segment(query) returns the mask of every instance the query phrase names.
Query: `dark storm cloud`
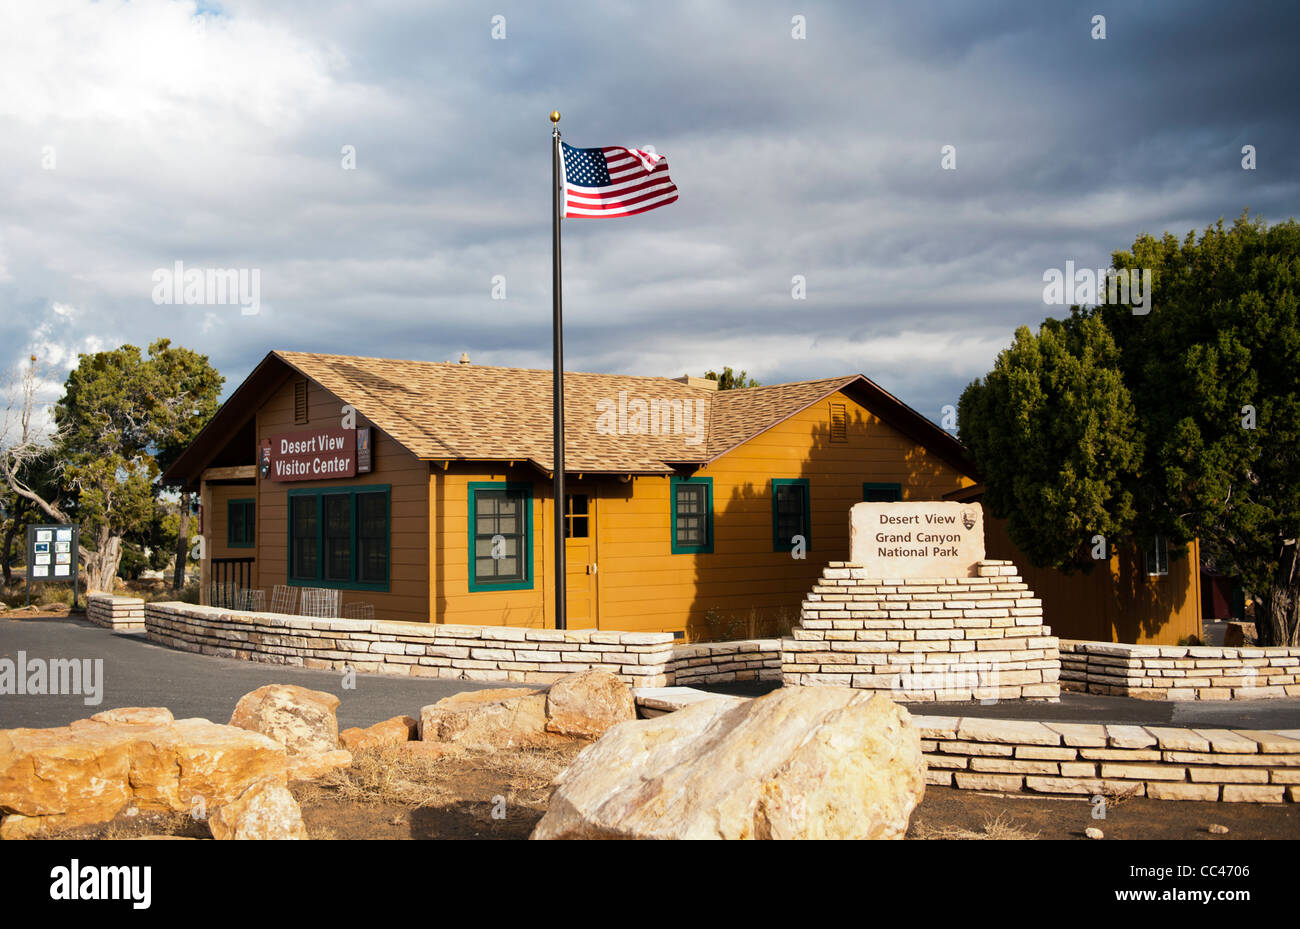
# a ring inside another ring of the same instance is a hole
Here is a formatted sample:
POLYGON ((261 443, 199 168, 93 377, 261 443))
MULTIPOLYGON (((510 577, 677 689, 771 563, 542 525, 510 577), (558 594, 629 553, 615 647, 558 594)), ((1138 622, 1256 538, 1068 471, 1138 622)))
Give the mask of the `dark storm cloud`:
POLYGON ((667 155, 682 198, 671 207, 623 221, 565 223, 566 353, 573 369, 678 375, 729 363, 769 382, 862 371, 931 417, 985 370, 1016 328, 1065 311, 1042 303, 1042 272, 1067 262, 1101 268, 1140 232, 1187 231, 1251 208, 1272 221, 1290 217, 1297 199, 1297 127, 1293 56, 1300 12, 1292 4, 1148 3, 965 3, 855 4, 697 3, 550 5, 242 1, 208 5, 200 40, 186 3, 97 4, 52 0, 0 12, 0 73, 17 92, 1 103, 0 274, 7 365, 38 343, 67 357, 98 343, 164 337, 208 352, 234 385, 272 347, 367 354, 548 367, 550 358, 549 109, 563 109, 565 138, 577 145, 652 144, 667 155), (150 274, 180 259, 188 266, 260 269, 262 313, 243 317, 235 307, 155 306, 150 274), (958 170, 940 170, 940 146, 956 145, 958 170), (1258 171, 1241 170, 1241 146, 1258 147, 1258 171), (1094 13, 1107 15, 1105 41, 1090 38, 1094 13), (489 299, 493 276, 505 276, 508 300, 489 299), (807 40, 791 39, 793 14, 806 16, 807 40), (357 170, 341 169, 342 146, 356 146, 357 170), (56 171, 39 165, 44 145, 60 153, 56 171), (807 279, 807 300, 790 299, 794 275, 807 279), (492 40, 492 16, 505 16, 507 39, 492 40))

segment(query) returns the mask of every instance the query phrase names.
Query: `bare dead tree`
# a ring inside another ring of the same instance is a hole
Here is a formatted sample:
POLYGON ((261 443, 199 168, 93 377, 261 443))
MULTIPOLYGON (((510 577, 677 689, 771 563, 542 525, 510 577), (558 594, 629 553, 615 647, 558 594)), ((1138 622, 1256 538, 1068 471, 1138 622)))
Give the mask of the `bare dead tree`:
MULTIPOLYGON (((53 521, 63 523, 74 522, 56 500, 48 500, 27 483, 25 476, 30 466, 43 456, 49 455, 57 438, 57 431, 50 416, 50 404, 41 400, 39 392, 52 368, 31 354, 27 367, 18 370, 10 369, 5 376, 5 407, 0 419, 0 478, 12 493, 28 501, 53 521)), ((79 546, 79 556, 84 563, 94 555, 87 548, 79 546)))

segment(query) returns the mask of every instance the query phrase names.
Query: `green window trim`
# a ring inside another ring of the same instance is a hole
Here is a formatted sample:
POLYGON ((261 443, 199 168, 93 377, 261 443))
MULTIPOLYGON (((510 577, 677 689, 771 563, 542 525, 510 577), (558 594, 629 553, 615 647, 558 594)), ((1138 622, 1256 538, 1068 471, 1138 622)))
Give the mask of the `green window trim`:
POLYGON ((684 553, 689 554, 712 553, 714 549, 713 494, 713 481, 711 477, 687 477, 672 476, 670 483, 670 505, 671 523, 670 530, 671 552, 675 554, 684 553), (705 487, 704 500, 703 527, 704 543, 697 545, 678 544, 678 519, 677 488, 683 485, 696 485, 705 487))
POLYGON ((862 486, 863 490, 863 502, 898 502, 902 500, 901 489, 901 483, 892 483, 864 482, 862 486), (880 493, 892 491, 893 495, 892 500, 883 500, 869 501, 868 498, 871 492, 880 493))
POLYGON ((533 529, 533 487, 528 482, 468 482, 468 544, 466 561, 468 586, 470 592, 525 590, 535 589, 533 529), (524 577, 520 580, 497 581, 479 580, 476 574, 477 496, 480 491, 503 491, 521 495, 523 523, 522 532, 524 550, 521 559, 524 577))
POLYGON ((390 591, 392 559, 391 485, 376 485, 299 489, 290 489, 287 494, 287 517, 286 582, 290 586, 366 591, 390 591), (357 500, 358 496, 383 493, 384 499, 385 551, 386 552, 384 581, 358 581, 360 541, 357 500), (349 496, 349 503, 351 531, 350 538, 350 580, 329 580, 324 577, 326 556, 324 543, 325 515, 323 498, 331 496, 349 496), (315 577, 295 577, 293 573, 294 562, 293 533, 294 525, 293 500, 307 497, 316 498, 316 532, 315 577))
POLYGON ((227 548, 254 548, 255 542, 256 501, 252 498, 242 498, 227 500, 227 548), (236 508, 243 509, 243 514, 239 520, 239 525, 244 531, 240 536, 235 533, 236 524, 235 515, 236 508))
POLYGON ((795 479, 771 479, 773 550, 779 552, 793 551, 794 543, 780 531, 780 515, 778 503, 778 488, 792 486, 802 488, 802 532, 796 533, 804 537, 804 551, 811 550, 811 519, 810 480, 805 478, 795 479))

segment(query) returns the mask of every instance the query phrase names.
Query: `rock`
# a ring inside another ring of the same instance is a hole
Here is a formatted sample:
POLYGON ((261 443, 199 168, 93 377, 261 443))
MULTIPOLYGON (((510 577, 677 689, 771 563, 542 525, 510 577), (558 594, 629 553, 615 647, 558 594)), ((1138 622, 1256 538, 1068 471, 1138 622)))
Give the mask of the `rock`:
POLYGON ((1217 835, 1225 835, 1229 833, 1229 828, 1220 824, 1212 824, 1208 826, 1208 832, 1217 835))
POLYGON ((566 675, 554 683, 547 693, 546 708, 546 730, 553 733, 591 739, 598 739, 612 726, 618 723, 636 719, 636 704, 630 689, 618 676, 610 672, 593 670, 566 675))
POLYGON ((107 724, 154 725, 166 725, 175 721, 171 711, 162 707, 124 707, 101 712, 91 716, 90 721, 107 724))
POLYGON ((307 835, 298 803, 283 785, 272 781, 262 780, 247 787, 238 798, 220 807, 208 820, 209 828, 214 838, 220 840, 254 839, 259 840, 306 839, 307 835))
POLYGON ((260 688, 240 698, 230 720, 230 725, 264 734, 283 745, 289 755, 318 755, 338 750, 338 730, 335 712, 340 702, 338 696, 293 685, 272 684, 260 688))
POLYGON ((363 729, 356 727, 346 729, 339 733, 339 742, 342 748, 352 751, 404 743, 418 738, 418 721, 408 716, 397 716, 363 729))
POLYGON ((159 721, 171 714, 159 708, 129 708, 101 713, 63 728, 0 730, 0 815, 0 838, 23 838, 48 830, 105 822, 127 807, 188 812, 200 802, 209 809, 238 797, 250 783, 265 778, 283 784, 287 780, 284 748, 266 736, 200 719, 150 723, 144 720, 153 713, 159 721))
POLYGON ((289 781, 302 780, 314 780, 324 776, 337 768, 348 768, 352 763, 353 755, 347 750, 336 750, 316 755, 290 755, 287 759, 287 777, 289 781))
POLYGON ((1256 624, 1252 622, 1231 621, 1227 624, 1223 645, 1228 646, 1246 647, 1255 645, 1257 641, 1257 633, 1256 624))
POLYGON ((553 741, 559 737, 546 733, 546 691, 541 689, 513 688, 499 688, 459 693, 422 708, 420 720, 420 738, 424 741, 456 743, 462 747, 487 751, 553 741))
POLYGON ((1104 833, 1100 828, 1094 827, 1089 827, 1085 829, 1085 836, 1090 839, 1098 840, 1104 838, 1104 833))
POLYGON ((904 838, 910 814, 923 797, 926 769, 919 737, 908 712, 885 697, 845 688, 792 686, 743 703, 723 699, 700 702, 678 712, 616 726, 582 752, 559 777, 547 811, 531 838, 774 838, 904 838))
MULTIPOLYGON (((419 725, 419 738, 425 742, 455 743, 463 747, 491 751, 502 748, 551 743, 573 737, 597 739, 614 724, 636 719, 636 705, 630 689, 614 674, 602 671, 587 671, 564 676, 548 689, 500 688, 459 693, 422 708, 419 725)), ((354 744, 360 737, 357 731, 348 733, 348 741, 354 744)))
POLYGON ((701 701, 725 698, 737 703, 743 702, 750 698, 729 695, 713 694, 690 687, 682 686, 671 686, 656 688, 637 688, 632 691, 640 718, 650 718, 670 712, 674 712, 701 701))

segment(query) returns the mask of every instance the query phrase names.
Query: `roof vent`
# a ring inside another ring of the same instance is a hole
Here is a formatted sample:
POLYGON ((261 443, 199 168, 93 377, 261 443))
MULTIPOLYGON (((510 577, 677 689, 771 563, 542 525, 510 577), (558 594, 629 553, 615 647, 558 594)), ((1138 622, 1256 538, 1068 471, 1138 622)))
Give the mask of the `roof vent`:
POLYGON ((686 375, 670 379, 676 382, 692 387, 716 391, 718 390, 718 382, 714 380, 686 375))
POLYGON ((294 382, 294 424, 305 424, 309 423, 308 410, 308 389, 307 380, 303 378, 294 382))
POLYGON ((469 356, 467 352, 463 352, 459 360, 459 364, 463 365, 467 365, 471 364, 469 356))

